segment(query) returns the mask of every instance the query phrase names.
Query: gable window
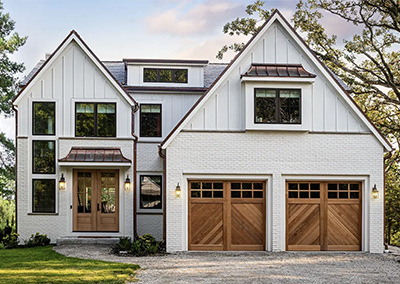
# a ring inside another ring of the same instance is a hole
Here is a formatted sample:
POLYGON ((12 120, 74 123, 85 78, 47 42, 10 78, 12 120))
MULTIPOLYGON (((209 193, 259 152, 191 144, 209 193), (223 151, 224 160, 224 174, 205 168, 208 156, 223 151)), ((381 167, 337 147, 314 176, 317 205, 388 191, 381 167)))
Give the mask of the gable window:
POLYGON ((141 104, 140 109, 140 137, 161 137, 162 131, 161 127, 162 115, 161 108, 161 104, 141 104))
POLYGON ((162 209, 161 187, 162 175, 140 175, 140 209, 162 209))
POLYGON ((254 103, 255 107, 255 123, 287 124, 301 124, 301 104, 300 106, 301 92, 299 89, 255 89, 255 99, 254 103))
POLYGON ((33 102, 33 135, 55 135, 55 102, 33 102))
POLYGON ((188 81, 188 69, 168 69, 148 68, 144 68, 144 82, 160 82, 181 83, 187 83, 188 81))
POLYGON ((37 140, 33 142, 33 174, 55 174, 55 141, 49 141, 37 140))
POLYGON ((48 213, 55 213, 55 186, 56 184, 55 179, 33 179, 33 195, 32 202, 33 200, 32 209, 33 212, 48 213))
POLYGON ((116 137, 116 103, 76 103, 75 112, 76 110, 75 131, 75 136, 80 137, 116 137))

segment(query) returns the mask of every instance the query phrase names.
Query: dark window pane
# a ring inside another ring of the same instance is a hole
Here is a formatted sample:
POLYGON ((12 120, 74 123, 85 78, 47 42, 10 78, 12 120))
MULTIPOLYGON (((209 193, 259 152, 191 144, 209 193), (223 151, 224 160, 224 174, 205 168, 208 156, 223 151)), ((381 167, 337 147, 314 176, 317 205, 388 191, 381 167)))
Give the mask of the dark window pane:
POLYGON ((339 184, 339 190, 348 190, 348 184, 339 184))
POLYGON ((357 190, 358 192, 359 188, 359 184, 350 184, 350 190, 357 190))
POLYGON ((337 190, 337 184, 328 184, 328 190, 337 190))
POLYGON ((300 192, 300 198, 309 198, 309 192, 307 191, 303 192, 300 192))
POLYGON ((214 183, 213 186, 214 189, 223 189, 223 183, 214 183))
POLYGON ((348 199, 348 192, 339 192, 339 198, 342 199, 348 199))
POLYGON ((280 122, 283 123, 300 123, 300 91, 298 90, 280 90, 280 114, 279 112, 280 118, 280 122))
POLYGON ((157 69, 151 69, 145 68, 144 71, 144 82, 156 82, 158 81, 157 74, 157 69))
POLYGON ((300 186, 300 190, 308 190, 309 188, 309 184, 307 183, 301 183, 299 184, 300 186))
POLYGON ((253 189, 258 190, 262 190, 263 188, 263 183, 254 183, 253 185, 253 189))
MULTIPOLYGON (((116 205, 116 176, 114 172, 101 172, 100 186, 101 190, 101 213, 107 213, 105 214, 115 213, 116 205)), ((145 183, 145 186, 142 186, 141 196, 146 197, 144 196, 149 193, 145 191, 148 187, 145 183)), ((154 200, 158 201, 153 198, 152 201, 155 205, 154 200)), ((142 203, 145 203, 146 201, 143 202, 143 199, 141 199, 142 203)))
POLYGON ((298 192, 296 191, 289 191, 289 198, 298 198, 298 192))
POLYGON ((320 198, 320 192, 316 191, 312 192, 310 192, 310 198, 320 198))
POLYGON ((199 182, 192 182, 191 185, 191 189, 200 189, 201 183, 199 182))
POLYGON ((313 190, 320 190, 320 184, 316 183, 311 183, 310 185, 310 189, 313 190))
POLYGON ((206 182, 208 183, 203 182, 202 185, 202 189, 212 189, 212 183, 210 182, 206 182))
POLYGON ((200 198, 201 195, 199 194, 202 192, 198 191, 191 191, 191 197, 194 198, 200 198))
POLYGON ((94 105, 92 102, 91 104, 87 103, 77 103, 76 106, 76 136, 82 137, 83 136, 91 137, 95 136, 95 112, 94 105))
POLYGON ((298 188, 298 184, 296 183, 289 183, 288 186, 289 190, 297 190, 298 188))
POLYGON ((97 104, 97 136, 104 137, 115 137, 116 135, 116 115, 115 104, 97 104))
POLYGON ((55 179, 33 179, 33 207, 32 212, 44 212, 55 213, 55 179))
POLYGON ((159 82, 172 82, 172 70, 168 69, 160 69, 158 70, 159 74, 159 82))
POLYGON ((255 123, 277 123, 276 116, 276 91, 274 90, 260 89, 256 89, 255 100, 255 123))
POLYGON ((78 208, 78 213, 91 213, 92 198, 92 183, 91 172, 78 172, 78 179, 77 183, 78 183, 77 193, 78 205, 77 210, 78 208))
POLYGON ((223 198, 223 191, 214 191, 213 193, 213 197, 216 198, 223 198))
POLYGON ((51 102, 33 102, 33 135, 55 135, 55 103, 51 102))
POLYGON ((212 196, 212 191, 202 191, 202 198, 211 198, 212 196))
POLYGON ((263 198, 263 191, 254 191, 253 194, 254 196, 252 197, 257 198, 263 198))
POLYGON ((149 105, 143 104, 140 107, 140 136, 145 137, 161 137, 161 105, 159 104, 153 105, 147 104, 149 105))
POLYGON ((252 189, 252 183, 242 183, 242 189, 252 189))
POLYGON ((240 198, 241 196, 240 191, 231 191, 231 198, 240 198))
POLYGON ((188 70, 186 69, 175 69, 174 72, 174 82, 179 83, 187 83, 187 78, 188 70))
POLYGON ((329 200, 330 198, 335 199, 337 198, 337 192, 328 192, 328 196, 329 200))
POLYGON ((241 188, 241 184, 239 183, 231 183, 231 189, 240 189, 241 188))
POLYGON ((145 209, 161 209, 162 207, 161 188, 162 176, 140 176, 140 183, 141 181, 140 190, 140 208, 145 209))
POLYGON ((252 191, 243 191, 242 194, 242 198, 252 198, 252 191))
POLYGON ((359 192, 350 192, 350 199, 358 199, 359 197, 359 192))
POLYGON ((55 174, 55 141, 33 141, 33 173, 44 174, 55 174))

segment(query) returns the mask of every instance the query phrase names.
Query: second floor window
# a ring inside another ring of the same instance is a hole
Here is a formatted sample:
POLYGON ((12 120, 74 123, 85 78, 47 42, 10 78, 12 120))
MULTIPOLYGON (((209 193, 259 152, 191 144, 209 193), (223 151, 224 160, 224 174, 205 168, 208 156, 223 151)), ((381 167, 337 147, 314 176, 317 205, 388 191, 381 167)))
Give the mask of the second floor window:
POLYGON ((55 174, 55 141, 37 140, 33 140, 33 174, 55 174))
POLYGON ((55 135, 55 102, 33 102, 33 135, 55 135))
POLYGON ((80 137, 116 137, 116 103, 76 103, 76 107, 75 136, 80 137))
POLYGON ((162 119, 161 104, 141 104, 140 109, 140 137, 161 137, 162 135, 161 123, 162 119))
POLYGON ((183 83, 187 83, 188 81, 188 69, 165 69, 149 68, 145 68, 144 71, 144 82, 150 82, 183 83))

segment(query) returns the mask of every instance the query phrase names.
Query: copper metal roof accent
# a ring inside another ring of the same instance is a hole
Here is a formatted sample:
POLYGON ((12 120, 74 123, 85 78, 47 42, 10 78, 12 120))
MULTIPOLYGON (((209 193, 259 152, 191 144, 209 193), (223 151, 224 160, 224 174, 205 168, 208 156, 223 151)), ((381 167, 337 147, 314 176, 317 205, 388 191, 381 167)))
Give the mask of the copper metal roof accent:
POLYGON ((171 92, 194 92, 199 93, 197 92, 203 93, 208 90, 206 89, 208 88, 198 87, 170 87, 144 86, 123 86, 124 89, 129 92, 138 91, 145 91, 152 92, 156 91, 171 92))
POLYGON ((310 78, 314 78, 317 76, 305 70, 303 66, 299 64, 263 64, 253 63, 250 68, 247 72, 241 75, 241 77, 287 77, 310 78))
POLYGON ((206 65, 210 62, 207 60, 201 60, 181 59, 150 59, 128 58, 124 58, 123 61, 129 63, 154 63, 173 64, 197 64, 206 65))
POLYGON ((119 163, 124 162, 131 163, 131 160, 124 157, 120 149, 121 148, 94 148, 76 147, 72 147, 70 151, 67 156, 57 161, 62 162, 98 162, 115 163, 119 163))

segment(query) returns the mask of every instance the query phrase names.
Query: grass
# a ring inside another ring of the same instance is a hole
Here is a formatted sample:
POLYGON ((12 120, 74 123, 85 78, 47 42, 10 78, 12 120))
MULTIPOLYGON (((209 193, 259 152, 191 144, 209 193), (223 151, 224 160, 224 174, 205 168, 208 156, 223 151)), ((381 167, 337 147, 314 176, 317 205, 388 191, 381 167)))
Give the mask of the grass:
POLYGON ((0 250, 0 283, 79 283, 124 283, 127 281, 135 281, 135 271, 140 268, 138 265, 100 261, 96 260, 87 260, 69 257, 64 256, 52 250, 52 246, 42 247, 0 250))

